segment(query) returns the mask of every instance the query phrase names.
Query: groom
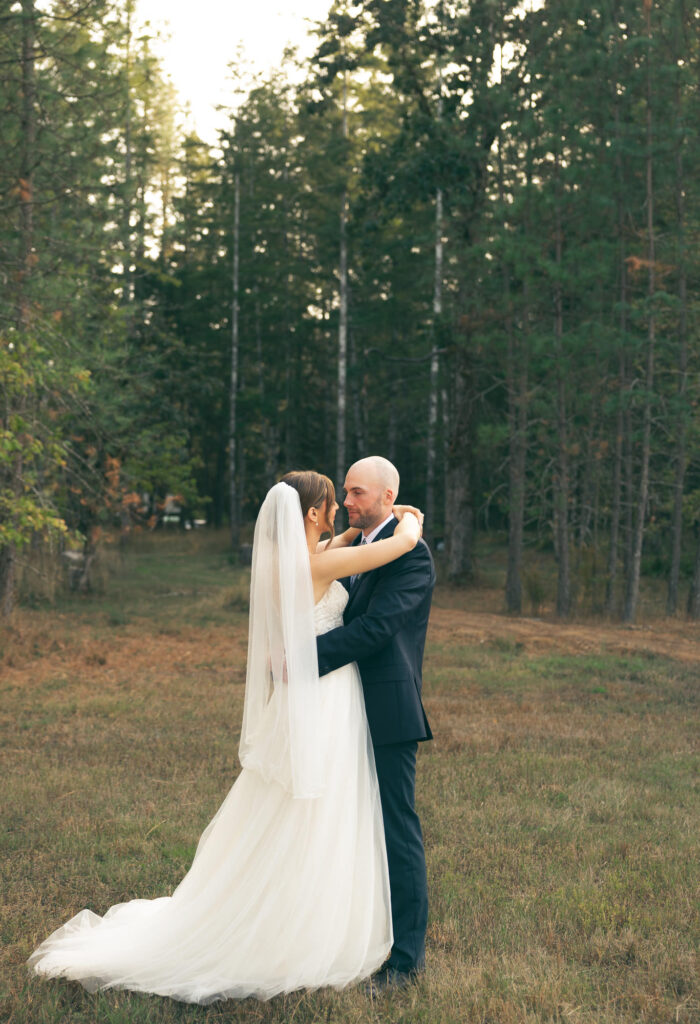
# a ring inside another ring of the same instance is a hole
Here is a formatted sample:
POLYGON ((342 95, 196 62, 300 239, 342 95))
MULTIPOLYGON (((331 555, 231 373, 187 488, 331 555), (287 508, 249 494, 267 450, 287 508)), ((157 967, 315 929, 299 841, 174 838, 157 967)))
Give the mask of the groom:
MULTIPOLYGON (((372 980, 369 989, 374 995, 388 988, 407 986, 425 966, 425 937, 428 909, 426 867, 420 822, 415 809, 415 779, 417 742, 433 738, 421 701, 422 661, 435 575, 430 549, 421 538, 413 550, 378 569, 342 581, 349 593, 343 626, 317 637, 319 673, 324 675, 352 661, 358 662, 377 769, 388 857, 394 942, 389 960, 372 980)), ((367 543, 393 535, 397 521, 391 512, 399 490, 399 473, 388 460, 374 455, 357 462, 348 469, 344 485, 349 526, 362 530, 354 544, 367 543)))

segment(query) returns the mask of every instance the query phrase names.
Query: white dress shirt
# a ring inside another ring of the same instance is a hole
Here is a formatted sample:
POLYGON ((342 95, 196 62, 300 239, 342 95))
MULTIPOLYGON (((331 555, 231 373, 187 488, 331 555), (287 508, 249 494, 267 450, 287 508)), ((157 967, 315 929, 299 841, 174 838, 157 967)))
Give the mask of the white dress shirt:
POLYGON ((392 512, 389 516, 369 533, 364 535, 364 543, 372 543, 375 538, 394 517, 392 512))
MULTIPOLYGON (((392 512, 386 519, 368 533, 363 535, 360 545, 372 543, 375 538, 394 517, 392 512)), ((357 579, 363 574, 359 573, 357 574, 353 574, 350 578, 351 585, 355 585, 357 579)))

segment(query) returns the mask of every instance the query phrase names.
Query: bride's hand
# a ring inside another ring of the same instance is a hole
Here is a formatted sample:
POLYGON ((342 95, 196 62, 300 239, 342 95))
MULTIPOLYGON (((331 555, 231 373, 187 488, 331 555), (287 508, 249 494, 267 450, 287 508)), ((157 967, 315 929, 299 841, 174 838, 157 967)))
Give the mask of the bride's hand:
POLYGON ((424 516, 420 509, 409 505, 394 505, 392 508, 393 515, 401 522, 406 513, 412 513, 417 519, 420 525, 421 536, 422 534, 424 516))
POLYGON ((406 535, 413 541, 413 547, 418 541, 422 532, 422 525, 419 516, 421 515, 418 510, 412 511, 407 510, 406 514, 402 516, 394 532, 394 536, 406 535))

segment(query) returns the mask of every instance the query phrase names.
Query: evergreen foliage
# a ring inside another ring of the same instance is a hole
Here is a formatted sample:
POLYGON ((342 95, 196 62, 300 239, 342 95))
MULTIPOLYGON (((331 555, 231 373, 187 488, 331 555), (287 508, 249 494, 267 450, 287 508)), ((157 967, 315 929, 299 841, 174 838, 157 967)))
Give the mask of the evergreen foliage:
POLYGON ((0 37, 0 255, 3 289, 0 304, 0 592, 9 609, 15 553, 47 530, 81 535, 89 552, 97 527, 158 521, 167 495, 178 495, 185 517, 203 513, 212 524, 252 521, 265 491, 283 470, 310 465, 335 477, 338 463, 380 451, 400 466, 403 498, 433 509, 430 540, 444 541, 446 574, 456 582, 474 576, 480 530, 508 534, 506 607, 521 612, 528 544, 554 548, 558 566, 557 609, 563 617, 579 606, 635 618, 639 570, 667 574, 669 613, 683 605, 700 617, 700 531, 698 245, 700 189, 693 171, 698 159, 700 13, 684 0, 515 3, 508 0, 333 2, 308 66, 284 65, 269 77, 243 83, 241 98, 215 150, 179 132, 173 98, 144 37, 132 35, 132 0, 22 1, 5 8, 0 37))

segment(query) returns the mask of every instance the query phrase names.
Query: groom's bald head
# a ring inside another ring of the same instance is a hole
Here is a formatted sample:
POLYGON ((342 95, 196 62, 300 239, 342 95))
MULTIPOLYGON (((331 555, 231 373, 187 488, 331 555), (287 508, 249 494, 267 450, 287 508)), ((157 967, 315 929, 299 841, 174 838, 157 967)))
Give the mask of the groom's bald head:
POLYGON ((354 463, 347 472, 345 482, 346 497, 344 503, 347 510, 350 526, 369 532, 389 515, 398 495, 399 487, 399 473, 390 461, 380 456, 369 456, 354 463))
POLYGON ((399 474, 396 468, 390 461, 383 457, 374 455, 363 458, 352 465, 348 473, 356 471, 372 479, 383 489, 392 490, 392 505, 394 504, 399 490, 399 474))

